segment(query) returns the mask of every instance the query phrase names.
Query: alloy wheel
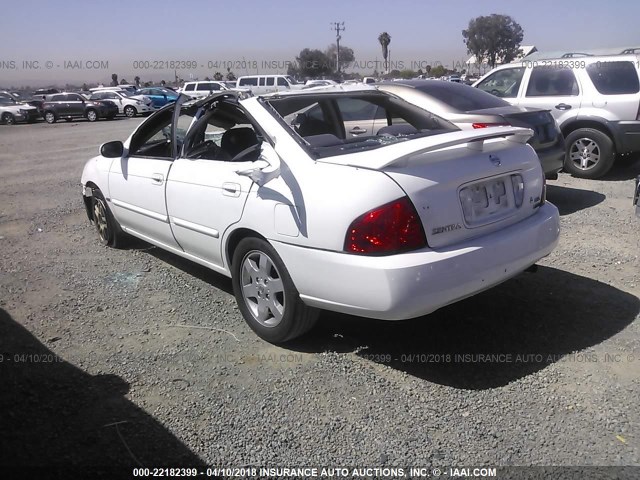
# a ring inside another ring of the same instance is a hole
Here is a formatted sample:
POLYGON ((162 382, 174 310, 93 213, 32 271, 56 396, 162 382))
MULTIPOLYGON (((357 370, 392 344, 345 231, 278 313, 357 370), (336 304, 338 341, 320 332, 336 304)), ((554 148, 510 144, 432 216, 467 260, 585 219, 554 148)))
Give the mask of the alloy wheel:
POLYGON ((258 250, 252 250, 246 254, 242 262, 241 273, 241 284, 243 300, 255 320, 260 324, 267 327, 275 327, 282 321, 286 306, 286 301, 283 281, 279 272, 271 258, 263 252, 258 250))
POLYGON ((570 159, 576 167, 582 170, 588 170, 593 168, 599 162, 601 153, 599 145, 594 140, 585 137, 577 139, 571 146, 569 153, 569 157, 570 159))

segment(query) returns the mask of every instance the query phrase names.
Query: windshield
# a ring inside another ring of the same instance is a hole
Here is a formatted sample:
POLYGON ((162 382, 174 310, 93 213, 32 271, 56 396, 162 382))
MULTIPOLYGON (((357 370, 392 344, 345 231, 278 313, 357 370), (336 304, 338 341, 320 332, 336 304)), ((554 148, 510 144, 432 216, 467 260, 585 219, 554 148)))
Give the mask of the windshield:
POLYGON ((0 104, 8 105, 12 105, 17 103, 15 99, 11 95, 7 94, 0 94, 0 104))
POLYGON ((317 158, 359 152, 378 148, 394 143, 408 141, 412 139, 450 131, 459 130, 452 123, 393 96, 375 92, 368 93, 356 92, 352 94, 338 93, 323 93, 304 95, 289 95, 271 99, 266 102, 275 110, 274 114, 289 127, 289 131, 317 158))

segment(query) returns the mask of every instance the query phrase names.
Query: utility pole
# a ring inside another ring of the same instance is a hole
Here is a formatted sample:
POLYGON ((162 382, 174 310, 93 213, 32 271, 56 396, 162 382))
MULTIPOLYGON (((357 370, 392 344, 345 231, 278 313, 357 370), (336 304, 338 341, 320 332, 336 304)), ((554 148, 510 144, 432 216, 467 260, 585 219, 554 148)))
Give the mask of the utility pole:
POLYGON ((337 67, 337 73, 340 77, 340 43, 341 37, 340 32, 345 31, 344 21, 342 22, 333 22, 329 25, 331 25, 331 29, 336 31, 337 59, 336 57, 337 67))

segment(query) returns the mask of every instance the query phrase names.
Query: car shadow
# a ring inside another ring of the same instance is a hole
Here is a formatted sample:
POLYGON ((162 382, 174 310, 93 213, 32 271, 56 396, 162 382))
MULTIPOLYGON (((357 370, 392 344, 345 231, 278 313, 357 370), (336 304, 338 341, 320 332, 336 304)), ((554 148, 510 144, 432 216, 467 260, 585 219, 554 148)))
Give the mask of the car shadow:
MULTIPOLYGON (((592 279, 550 267, 540 267, 535 274, 525 273, 494 288, 420 318, 402 322, 386 322, 327 312, 323 312, 318 326, 308 335, 286 345, 290 350, 317 353, 330 351, 358 355, 366 360, 383 364, 427 381, 462 389, 480 390, 499 387, 536 372, 569 355, 599 344, 622 330, 634 320, 640 310, 640 299, 611 286, 592 279)), ((575 360, 594 359, 583 352, 575 360)))
MULTIPOLYGON (((25 478, 23 467, 93 467, 77 477, 104 478, 121 478, 116 473, 131 475, 129 468, 143 466, 202 466, 204 462, 160 423, 125 397, 130 385, 119 376, 108 374, 91 375, 58 357, 23 326, 19 324, 4 310, 0 308, 0 409, 2 421, 2 432, 0 436, 0 467, 8 478, 25 478), (12 477, 11 472, 21 474, 12 477), (102 476, 98 467, 103 467, 102 476)), ((41 478, 57 478, 55 469, 44 474, 41 478)), ((74 478, 74 473, 67 471, 66 478, 74 478)))
POLYGON ((233 289, 231 279, 206 267, 177 255, 135 238, 129 242, 128 248, 142 251, 184 272, 189 274, 210 285, 233 296, 233 289))
POLYGON ((555 185, 551 185, 547 184, 547 199, 558 208, 560 215, 568 215, 584 209, 592 207, 602 202, 606 199, 605 195, 594 191, 578 189, 555 185))
POLYGON ((636 153, 619 156, 616 159, 613 167, 605 176, 599 179, 605 181, 625 181, 635 179, 640 173, 640 156, 636 153))

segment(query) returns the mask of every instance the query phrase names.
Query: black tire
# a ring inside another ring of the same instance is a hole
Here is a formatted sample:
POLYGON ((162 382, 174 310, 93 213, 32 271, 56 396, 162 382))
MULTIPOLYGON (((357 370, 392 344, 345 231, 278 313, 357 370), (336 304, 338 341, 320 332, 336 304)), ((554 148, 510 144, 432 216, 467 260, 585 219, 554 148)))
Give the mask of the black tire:
POLYGON ((90 122, 94 122, 98 120, 99 118, 98 112, 94 109, 88 109, 85 115, 88 121, 90 122))
POLYGON ((302 302, 283 262, 273 247, 267 241, 254 237, 247 237, 240 241, 234 253, 232 261, 232 281, 234 293, 240 310, 249 327, 261 338, 271 343, 278 344, 286 342, 302 335, 311 329, 315 324, 319 315, 319 310, 308 306, 302 302), (266 318, 258 319, 261 301, 264 308, 265 303, 273 303, 267 309, 266 318), (279 318, 273 311, 278 307, 282 307, 279 318), (263 268, 250 268, 251 265, 263 268), (247 289, 252 291, 245 295, 247 289))
POLYGON ((566 138, 567 151, 564 164, 564 171, 580 178, 595 179, 604 176, 613 166, 615 159, 615 153, 613 141, 608 135, 598 130, 591 128, 581 128, 569 133, 566 138))
POLYGON ((6 124, 7 125, 13 125, 16 123, 15 118, 12 114, 7 112, 2 115, 2 123, 6 124))
POLYGON ((128 105, 124 108, 124 113, 126 117, 131 118, 135 117, 137 115, 137 111, 134 106, 128 105))
POLYGON ((56 122, 57 121, 57 117, 55 113, 51 111, 45 111, 43 115, 46 122, 50 124, 52 124, 56 122))
POLYGON ((126 242, 127 236, 113 216, 103 195, 99 189, 92 189, 92 195, 91 210, 93 221, 97 231, 100 242, 104 245, 114 248, 121 248, 126 242))

